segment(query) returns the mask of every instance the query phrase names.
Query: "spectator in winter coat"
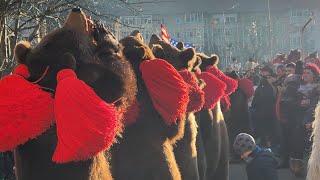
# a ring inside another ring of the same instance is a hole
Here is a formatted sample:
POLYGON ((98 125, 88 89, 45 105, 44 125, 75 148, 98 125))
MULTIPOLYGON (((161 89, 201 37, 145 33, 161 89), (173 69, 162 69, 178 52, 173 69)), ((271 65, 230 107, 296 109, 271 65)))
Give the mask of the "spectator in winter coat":
POLYGON ((254 96, 252 102, 252 121, 255 132, 255 135, 258 140, 260 146, 269 148, 272 146, 277 144, 279 139, 278 134, 279 136, 278 127, 277 129, 278 123, 276 117, 275 108, 278 90, 274 84, 276 80, 276 75, 269 66, 261 68, 261 75, 262 77, 258 86, 255 91, 254 96))
POLYGON ((278 174, 277 169, 278 163, 274 155, 271 151, 270 149, 262 149, 258 146, 256 144, 254 139, 251 135, 244 133, 240 133, 236 138, 233 144, 233 147, 236 153, 240 154, 242 159, 246 162, 247 166, 246 168, 248 179, 249 180, 278 180, 278 174))

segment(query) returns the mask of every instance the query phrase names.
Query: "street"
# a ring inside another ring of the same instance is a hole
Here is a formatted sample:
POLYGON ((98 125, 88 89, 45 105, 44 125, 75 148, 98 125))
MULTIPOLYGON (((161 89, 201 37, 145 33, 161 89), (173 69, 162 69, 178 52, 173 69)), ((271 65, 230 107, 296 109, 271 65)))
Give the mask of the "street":
MULTIPOLYGON (((230 164, 230 180, 247 180, 245 166, 245 164, 230 164)), ((289 169, 282 169, 278 171, 279 173, 279 180, 304 180, 304 178, 297 178, 291 173, 289 169)))

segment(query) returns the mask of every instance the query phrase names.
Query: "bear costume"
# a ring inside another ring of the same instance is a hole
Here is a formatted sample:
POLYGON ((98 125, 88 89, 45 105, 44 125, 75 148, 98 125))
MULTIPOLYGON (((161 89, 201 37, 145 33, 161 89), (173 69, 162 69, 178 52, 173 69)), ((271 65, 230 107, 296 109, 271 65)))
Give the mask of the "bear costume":
MULTIPOLYGON (((15 149, 16 177, 20 180, 69 180, 73 179, 82 180, 110 180, 112 177, 105 152, 115 140, 115 136, 121 131, 120 116, 134 99, 136 92, 136 80, 130 65, 124 60, 117 42, 113 35, 102 26, 93 24, 80 9, 74 8, 67 18, 63 27, 59 28, 48 34, 33 48, 28 42, 17 43, 15 50, 16 58, 20 64, 13 74, 1 80, 0 87, 4 92, 5 83, 10 84, 10 79, 12 84, 19 82, 19 86, 25 88, 25 91, 32 89, 30 96, 21 98, 19 103, 32 102, 21 107, 21 114, 5 125, 6 118, 1 117, 1 130, 9 129, 6 133, 12 135, 6 139, 1 135, 1 151, 11 150, 15 149), (45 109, 41 107, 46 105, 48 112, 41 111, 34 108, 45 109), (32 96, 35 92, 39 94, 39 98, 32 96), (48 97, 42 99, 44 103, 39 101, 40 97, 48 97), (23 142, 21 139, 23 134, 26 134, 23 142), (29 123, 19 123, 15 126, 16 121, 29 123), (33 101, 26 101, 29 97, 33 101), (18 129, 20 133, 14 134, 18 129), (44 116, 34 116, 39 114, 44 116), (28 124, 32 123, 28 129, 28 124), (9 143, 14 144, 9 147, 9 143), (31 120, 31 122, 22 120, 31 120)), ((1 106, 0 111, 2 112, 4 106, 1 106)), ((17 98, 19 94, 12 95, 17 98)), ((15 107, 19 109, 20 105, 15 107)))
POLYGON ((196 143, 197 137, 197 129, 198 127, 194 113, 200 111, 204 104, 204 93, 199 86, 199 81, 195 75, 195 74, 191 72, 196 61, 196 55, 195 50, 191 48, 183 50, 180 50, 173 46, 163 41, 157 36, 153 35, 150 41, 150 46, 153 46, 152 50, 157 58, 163 58, 166 60, 176 68, 189 86, 190 91, 189 95, 190 101, 188 105, 188 114, 186 120, 185 131, 183 138, 176 143, 176 147, 174 149, 175 156, 183 179, 188 180, 198 180, 199 178, 196 143))
POLYGON ((112 172, 115 179, 122 180, 138 180, 145 179, 160 180, 164 179, 169 180, 181 180, 181 175, 174 156, 172 145, 183 136, 184 129, 186 108, 189 101, 187 87, 182 78, 174 68, 164 60, 156 59, 148 46, 143 43, 140 32, 136 32, 135 36, 125 37, 119 41, 123 47, 123 53, 126 58, 131 64, 134 70, 137 80, 138 91, 135 104, 132 105, 124 116, 125 129, 119 142, 112 147, 111 152, 112 157, 111 160, 112 172), (175 111, 181 111, 179 116, 169 119, 164 116, 157 103, 162 103, 164 99, 167 99, 166 95, 159 92, 153 93, 158 90, 152 88, 150 81, 158 82, 155 86, 173 99, 172 103, 164 102, 164 105, 175 111), (178 109, 170 106, 179 102, 178 109), (166 82, 171 79, 169 88, 166 82), (184 99, 180 99, 182 94, 184 99), (166 69, 162 69, 165 65, 166 69))
MULTIPOLYGON (((228 180, 229 160, 229 146, 228 133, 219 101, 213 108, 202 109, 200 113, 201 122, 200 124, 206 157, 207 166, 206 173, 206 179, 209 180, 215 179, 224 180, 228 180)), ((214 55, 209 57, 203 54, 198 53, 197 56, 201 58, 202 64, 201 62, 200 68, 202 72, 207 72, 213 75, 224 83, 223 91, 224 91, 222 98, 227 96, 234 92, 237 87, 237 82, 228 77, 221 72, 217 67, 219 61, 218 56, 214 55)))

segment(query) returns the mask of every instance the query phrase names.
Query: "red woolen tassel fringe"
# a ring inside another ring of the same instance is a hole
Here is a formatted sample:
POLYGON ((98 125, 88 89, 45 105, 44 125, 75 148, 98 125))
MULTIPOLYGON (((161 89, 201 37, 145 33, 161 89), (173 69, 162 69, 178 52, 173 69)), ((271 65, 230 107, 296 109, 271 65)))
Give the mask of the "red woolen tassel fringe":
POLYGON ((54 110, 56 120, 58 143, 53 156, 53 161, 60 163, 90 159, 95 156, 100 152, 110 147, 115 140, 119 124, 118 116, 116 108, 113 104, 108 104, 97 96, 93 89, 77 78, 75 72, 70 69, 66 69, 59 72, 57 76, 58 84, 55 95, 54 110))
POLYGON ((186 112, 189 100, 188 91, 188 87, 181 76, 175 69, 174 67, 164 60, 156 59, 152 60, 145 61, 140 64, 140 70, 144 81, 150 96, 154 105, 156 109, 164 119, 166 124, 169 125, 172 123, 176 123, 177 119, 182 117, 186 112))
POLYGON ((139 103, 136 99, 127 109, 124 113, 123 116, 123 123, 125 127, 130 125, 136 122, 136 121, 139 116, 140 107, 139 109, 139 103))
POLYGON ((235 80, 231 78, 226 75, 220 70, 215 66, 209 66, 206 68, 206 72, 209 72, 216 76, 218 78, 226 84, 226 87, 225 96, 227 96, 234 92, 237 89, 238 85, 238 81, 235 80))
POLYGON ((203 79, 206 84, 206 85, 203 90, 205 94, 205 101, 204 108, 208 109, 212 109, 217 103, 225 94, 226 84, 210 73, 204 72, 202 73, 196 73, 198 79, 203 79))
POLYGON ((19 145, 23 144, 29 140, 37 137, 50 128, 54 121, 53 106, 53 99, 50 93, 41 90, 38 85, 28 82, 25 78, 30 76, 28 69, 25 65, 20 65, 15 69, 14 74, 7 76, 0 80, 0 151, 4 152, 9 150, 12 151, 19 145))
POLYGON ((225 97, 221 98, 220 103, 221 107, 221 111, 224 112, 228 111, 229 110, 231 106, 230 97, 228 96, 223 96, 225 97))
POLYGON ((242 91, 246 94, 247 98, 249 98, 253 96, 254 92, 254 86, 251 80, 247 78, 243 78, 239 80, 239 86, 242 91))
POLYGON ((205 102, 204 92, 202 91, 198 85, 198 81, 195 75, 188 71, 189 70, 184 69, 184 70, 179 71, 179 73, 187 84, 188 84, 189 90, 189 103, 187 107, 187 112, 197 112, 201 110, 205 102))

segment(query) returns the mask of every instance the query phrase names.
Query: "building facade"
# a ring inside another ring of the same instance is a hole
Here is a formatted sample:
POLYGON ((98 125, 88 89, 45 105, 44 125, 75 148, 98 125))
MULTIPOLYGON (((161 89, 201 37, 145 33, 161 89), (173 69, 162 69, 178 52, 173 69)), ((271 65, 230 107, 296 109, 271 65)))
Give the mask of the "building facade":
POLYGON ((287 53, 292 49, 303 49, 305 57, 309 53, 320 49, 320 23, 317 22, 320 17, 320 7, 315 9, 305 8, 286 8, 279 10, 270 11, 270 16, 268 10, 258 11, 247 11, 235 8, 230 11, 225 11, 217 13, 213 12, 194 12, 162 13, 134 16, 120 16, 121 24, 119 29, 120 38, 127 36, 135 29, 139 29, 142 32, 147 44, 152 34, 161 34, 160 24, 164 24, 172 39, 193 44, 198 52, 203 52, 209 55, 214 53, 218 54, 224 63, 228 65, 233 57, 244 63, 250 57, 254 57, 262 61, 271 59, 279 52, 283 52, 287 53), (303 26, 312 16, 312 20, 303 33, 301 31, 303 26))

